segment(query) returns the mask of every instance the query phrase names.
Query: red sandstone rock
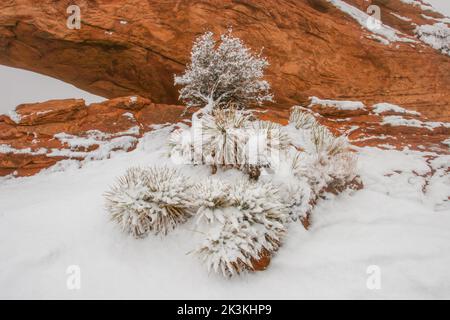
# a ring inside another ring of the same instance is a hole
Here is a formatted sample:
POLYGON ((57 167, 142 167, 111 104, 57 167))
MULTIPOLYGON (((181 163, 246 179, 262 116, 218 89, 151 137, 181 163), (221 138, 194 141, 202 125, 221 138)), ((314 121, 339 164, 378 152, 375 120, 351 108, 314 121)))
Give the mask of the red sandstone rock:
MULTIPOLYGON (((142 97, 124 97, 86 106, 83 100, 54 100, 41 103, 22 105, 17 108, 16 113, 22 118, 17 123, 6 116, 2 116, 0 123, 0 176, 12 174, 19 176, 26 176, 35 174, 41 170, 49 167, 64 159, 73 159, 82 160, 100 147, 98 145, 119 137, 140 137, 147 131, 151 130, 151 125, 181 121, 184 107, 172 105, 157 105, 142 97), (65 134, 83 138, 94 136, 99 142, 82 146, 71 146, 64 140, 65 134), (58 155, 62 151, 71 153, 66 155, 58 155)), ((135 140, 130 145, 126 145, 123 150, 130 151, 135 147, 137 141, 135 140)))
MULTIPOLYGON (((44 124, 50 122, 54 123, 63 122, 67 122, 79 117, 83 116, 83 113, 86 113, 85 102, 81 99, 70 99, 68 100, 53 100, 42 103, 23 104, 16 107, 16 113, 21 119, 17 122, 21 125, 35 125, 44 124)), ((6 117, 5 122, 12 124, 15 122, 7 119, 6 117)))
MULTIPOLYGON (((87 106, 82 100, 59 100, 17 106, 18 122, 0 114, 0 174, 31 175, 70 156, 59 155, 58 151, 72 151, 72 158, 83 159, 87 152, 98 150, 102 143, 118 137, 140 137, 155 124, 180 121, 184 107, 164 104, 177 102, 177 89, 173 85, 173 73, 181 73, 188 61, 193 39, 206 30, 222 32, 232 24, 234 33, 256 50, 264 46, 270 65, 267 78, 272 84, 277 102, 269 107, 269 112, 258 114, 260 118, 286 124, 291 106, 298 104, 306 106, 336 134, 347 134, 354 145, 402 149, 403 148, 449 153, 448 145, 442 143, 450 136, 449 128, 444 126, 432 128, 382 124, 383 117, 395 115, 422 121, 450 121, 450 58, 421 43, 392 43, 387 46, 366 37, 371 35, 349 16, 324 0, 251 1, 247 0, 177 1, 110 0, 78 1, 82 12, 82 30, 71 30, 66 27, 66 7, 73 2, 44 0, 37 6, 34 0, 7 0, 0 3, 0 63, 44 73, 76 85, 88 91, 109 97, 126 96, 87 106), (363 101, 367 109, 345 110, 309 104, 310 95, 318 98, 363 101), (408 115, 389 112, 375 114, 371 105, 378 102, 391 102, 412 110, 420 111, 422 115, 408 115), (54 136, 64 134, 87 138, 95 129, 103 135, 98 142, 84 146, 73 146, 54 136)), ((394 0, 344 0, 364 11, 370 3, 381 6, 383 22, 412 38, 415 25, 432 24, 419 8, 394 0), (391 13, 410 19, 406 21, 391 13)), ((439 14, 427 10, 427 17, 442 18, 439 14)), ((136 145, 136 140, 123 148, 130 151, 136 145)))
MULTIPOLYGON (((255 50, 262 48, 270 63, 267 78, 272 84, 276 99, 275 107, 285 109, 295 104, 306 102, 310 96, 335 99, 360 100, 367 104, 378 102, 392 102, 420 112, 431 119, 442 120, 449 117, 450 91, 450 58, 420 42, 413 44, 401 42, 384 45, 368 36, 372 34, 363 28, 353 19, 324 0, 217 0, 205 1, 83 0, 77 1, 82 13, 82 26, 80 30, 69 30, 66 25, 66 9, 73 1, 41 0, 38 6, 35 0, 8 0, 0 2, 0 63, 44 73, 76 85, 83 89, 109 98, 134 95, 146 97, 157 103, 177 103, 177 89, 173 85, 173 73, 181 73, 189 59, 189 54, 193 39, 207 29, 220 33, 232 25, 236 34, 255 50)), ((345 0, 363 10, 370 4, 380 5, 384 23, 412 37, 415 24, 429 24, 433 22, 424 18, 420 9, 396 0, 345 0), (408 17, 411 21, 403 21, 390 13, 408 17)), ((439 18, 439 14, 426 11, 426 15, 439 18)))

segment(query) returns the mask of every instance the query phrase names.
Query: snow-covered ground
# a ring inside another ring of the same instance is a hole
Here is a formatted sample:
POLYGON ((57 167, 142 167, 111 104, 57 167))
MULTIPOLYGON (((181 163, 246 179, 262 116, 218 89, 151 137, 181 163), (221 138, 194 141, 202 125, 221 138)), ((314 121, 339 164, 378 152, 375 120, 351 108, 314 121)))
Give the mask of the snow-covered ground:
MULTIPOLYGON (((103 194, 130 165, 168 164, 166 143, 170 128, 164 128, 146 134, 134 152, 113 154, 112 159, 88 162, 80 168, 77 162, 66 161, 33 177, 0 180, 0 298, 206 298, 210 299, 271 298, 275 299, 288 298, 450 298, 450 206, 445 200, 450 194, 450 178, 444 171, 450 161, 450 157, 441 156, 427 163, 423 153, 366 148, 360 149, 359 171, 365 185, 364 190, 344 194, 320 203, 314 211, 311 229, 307 232, 300 223, 291 223, 287 238, 267 270, 230 279, 214 274, 208 274, 198 258, 187 253, 197 246, 199 239, 192 220, 165 236, 151 236, 141 240, 134 239, 122 233, 105 212, 103 194), (68 290, 68 267, 78 265, 81 272, 81 290, 68 290), (380 268, 381 289, 371 289, 366 286, 371 275, 366 272, 374 265, 380 268), (438 169, 431 179, 425 177, 431 167, 438 169)), ((187 174, 198 177, 207 176, 208 169, 200 167, 185 167, 181 169, 187 174)), ((239 174, 232 170, 217 174, 230 178, 239 174)))
POLYGON ((25 70, 8 67, 0 65, 0 83, 1 93, 0 114, 7 114, 20 104, 25 103, 31 103, 42 102, 53 99, 65 99, 80 98, 85 100, 88 104, 105 100, 104 98, 91 94, 59 80, 46 76, 25 70))

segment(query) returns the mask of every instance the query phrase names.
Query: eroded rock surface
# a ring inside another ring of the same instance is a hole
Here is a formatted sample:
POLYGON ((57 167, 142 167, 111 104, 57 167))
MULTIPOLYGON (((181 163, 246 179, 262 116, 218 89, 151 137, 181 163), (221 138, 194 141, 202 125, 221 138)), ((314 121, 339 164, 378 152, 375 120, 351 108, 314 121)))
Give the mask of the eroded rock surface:
POLYGON ((68 15, 66 9, 73 1, 33 0, 7 0, 0 3, 0 63, 32 70, 58 78, 91 92, 110 98, 135 94, 149 98, 156 103, 177 104, 177 89, 173 85, 173 74, 182 72, 189 59, 190 48, 195 37, 209 29, 219 34, 232 25, 234 32, 256 51, 263 47, 270 64, 267 77, 273 87, 276 99, 274 108, 286 109, 293 105, 306 102, 310 96, 332 99, 360 100, 367 104, 390 102, 418 111, 433 120, 441 120, 449 116, 450 92, 450 58, 420 41, 413 31, 418 25, 433 24, 445 18, 438 13, 396 0, 348 0, 344 1, 365 13, 369 4, 377 4, 381 9, 381 20, 387 26, 394 29, 399 41, 388 41, 357 22, 351 15, 326 0, 215 0, 207 1, 81 0, 76 2, 82 10, 81 30, 70 30, 66 25, 68 15))
POLYGON ((83 100, 55 100, 42 103, 19 105, 13 117, 4 116, 0 117, 0 176, 10 175, 23 176, 33 175, 41 170, 52 166, 59 161, 67 159, 81 160, 88 159, 104 159, 109 157, 112 152, 133 150, 143 133, 150 131, 155 124, 163 124, 182 121, 183 106, 155 104, 144 98, 132 96, 114 99, 86 106, 83 100))

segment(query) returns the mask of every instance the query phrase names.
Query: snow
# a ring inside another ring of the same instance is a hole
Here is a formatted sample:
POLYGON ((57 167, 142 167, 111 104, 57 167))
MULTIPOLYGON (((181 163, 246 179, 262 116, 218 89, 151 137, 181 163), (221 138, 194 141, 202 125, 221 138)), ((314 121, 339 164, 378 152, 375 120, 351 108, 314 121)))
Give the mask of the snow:
POLYGON ((14 111, 18 104, 42 102, 54 99, 68 99, 77 98, 84 99, 88 104, 105 100, 104 98, 97 96, 81 90, 71 85, 56 79, 29 71, 3 66, 0 65, 0 84, 2 94, 0 108, 0 114, 9 114, 17 123, 20 119, 14 111))
POLYGON ((449 145, 450 147, 450 138, 449 138, 445 140, 444 139, 443 143, 449 145))
POLYGON ((19 149, 14 148, 9 145, 4 144, 0 144, 0 154, 6 154, 10 153, 17 154, 21 154, 40 155, 45 154, 47 153, 47 149, 43 148, 41 148, 35 151, 32 151, 31 148, 19 149))
POLYGON ((191 51, 191 61, 182 75, 175 75, 174 84, 182 86, 179 92, 179 99, 185 102, 187 107, 201 106, 203 110, 197 112, 207 112, 221 105, 225 105, 230 102, 245 105, 254 103, 261 105, 267 101, 273 101, 273 96, 270 92, 270 84, 263 79, 264 71, 269 65, 267 59, 258 54, 253 53, 242 40, 232 35, 232 31, 230 28, 227 33, 221 34, 219 43, 216 41, 212 32, 207 32, 196 38, 191 51))
POLYGON ((134 116, 131 112, 128 112, 124 113, 121 115, 133 121, 137 121, 136 120, 134 116))
POLYGON ((420 113, 418 112, 405 109, 397 105, 392 104, 388 103, 379 103, 372 106, 375 113, 378 114, 385 112, 392 111, 398 113, 404 113, 414 115, 420 115, 420 113))
MULTIPOLYGON (((68 145, 70 149, 54 149, 46 155, 49 157, 57 157, 61 156, 71 158, 83 158, 87 161, 94 159, 95 160, 99 160, 109 158, 113 152, 117 152, 117 150, 122 150, 126 151, 132 148, 137 142, 137 138, 129 135, 118 136, 118 134, 112 136, 116 136, 110 140, 103 140, 94 134, 91 134, 86 137, 80 137, 63 133, 55 135, 55 138, 68 145), (78 151, 77 148, 82 147, 87 148, 94 145, 98 145, 97 149, 90 151, 78 151)), ((101 133, 103 135, 107 134, 101 133)))
POLYGON ((12 120, 16 123, 19 124, 22 118, 15 110, 12 110, 8 112, 8 115, 11 119, 12 120))
POLYGON ((424 14, 421 14, 422 17, 429 20, 434 20, 440 22, 446 23, 450 23, 450 18, 437 18, 428 16, 424 14))
POLYGON ((393 12, 390 12, 390 14, 403 21, 410 21, 413 20, 407 17, 402 16, 393 12))
POLYGON ((445 15, 450 15, 450 4, 445 0, 430 0, 422 1, 423 3, 417 0, 399 0, 405 4, 409 4, 418 7, 422 10, 425 11, 429 11, 440 12, 445 15))
POLYGON ((414 40, 409 38, 405 35, 389 26, 385 25, 378 20, 376 25, 369 27, 369 22, 373 20, 374 18, 366 13, 351 5, 341 0, 326 0, 342 11, 350 16, 359 23, 361 27, 385 39, 384 43, 397 42, 417 42, 414 40))
POLYGON ((358 101, 354 101, 334 100, 324 100, 314 96, 309 98, 311 99, 310 105, 312 105, 316 104, 328 107, 332 107, 341 110, 352 110, 365 109, 365 105, 362 102, 358 101))
POLYGON ((389 41, 382 37, 377 35, 371 34, 372 35, 367 35, 366 38, 371 39, 373 39, 385 45, 389 45, 390 43, 389 41))
POLYGON ((442 52, 442 53, 450 56, 450 28, 444 23, 439 22, 432 25, 425 25, 417 26, 414 31, 419 39, 433 48, 442 52))
MULTIPOLYGON (((1 178, 0 184, 0 298, 78 298, 212 299, 353 298, 390 299, 407 298, 450 299, 450 232, 450 209, 446 200, 450 193, 450 180, 445 170, 450 160, 450 156, 440 156, 427 163, 425 156, 433 154, 408 151, 382 150, 375 148, 360 148, 359 172, 365 185, 363 190, 353 193, 346 193, 320 202, 314 210, 311 229, 307 231, 297 222, 290 223, 287 237, 267 270, 230 279, 208 273, 195 256, 189 254, 199 243, 199 234, 195 230, 195 218, 177 228, 166 237, 158 236, 137 240, 122 233, 119 227, 110 221, 105 211, 103 194, 128 167, 137 165, 164 164, 175 166, 167 160, 167 140, 173 125, 147 133, 140 141, 136 149, 128 153, 112 153, 110 159, 80 163, 73 160, 67 160, 30 178, 1 178), (67 269, 73 265, 81 267, 81 290, 69 290, 66 285, 68 278, 67 269), (367 288, 368 268, 373 265, 379 266, 381 273, 381 290, 371 290, 367 288), (437 171, 430 178, 431 167, 437 171)), ((180 171, 199 180, 208 176, 209 169, 201 166, 181 166, 180 171)), ((216 176, 232 182, 243 175, 235 170, 219 171, 216 176)))
POLYGON ((449 128, 450 127, 450 123, 438 122, 425 121, 421 121, 417 119, 408 119, 404 118, 401 116, 384 116, 383 119, 382 124, 394 126, 402 126, 421 127, 426 128, 430 130, 433 130, 434 128, 441 127, 441 126, 449 128))

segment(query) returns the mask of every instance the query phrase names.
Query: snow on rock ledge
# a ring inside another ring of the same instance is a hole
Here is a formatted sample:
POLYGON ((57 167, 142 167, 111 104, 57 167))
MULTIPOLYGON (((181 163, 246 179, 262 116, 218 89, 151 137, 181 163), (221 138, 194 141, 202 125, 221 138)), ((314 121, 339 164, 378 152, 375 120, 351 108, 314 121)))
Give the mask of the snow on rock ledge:
MULTIPOLYGON (((62 160, 71 159, 79 161, 98 160, 108 158, 116 152, 132 151, 144 133, 151 130, 158 124, 176 123, 182 120, 183 106, 155 104, 148 100, 140 97, 122 97, 86 106, 82 100, 59 100, 17 107, 16 114, 20 119, 18 123, 9 117, 0 115, 0 176, 10 175, 23 176, 33 175, 43 169, 53 166, 62 160)), ((366 105, 359 101, 329 100, 312 97, 304 108, 313 114, 320 123, 329 127, 334 133, 348 135, 350 142, 357 146, 375 146, 387 149, 410 149, 449 154, 448 139, 450 135, 449 123, 430 121, 424 116, 415 111, 410 110, 388 103, 380 103, 370 106, 366 105)), ((289 117, 289 110, 274 110, 258 114, 261 119, 286 124, 289 117)))
POLYGON ((73 159, 82 161, 97 160, 108 158, 115 152, 133 150, 141 136, 147 131, 152 130, 152 125, 180 121, 184 108, 180 106, 154 104, 149 100, 139 97, 122 97, 87 106, 83 100, 70 99, 66 100, 54 100, 41 103, 19 105, 14 112, 15 118, 4 116, 0 117, 0 176, 12 174, 18 176, 32 175, 65 159, 73 159))
POLYGON ((433 25, 422 25, 416 27, 415 32, 418 38, 425 43, 429 45, 433 48, 442 52, 442 53, 450 56, 450 28, 446 24, 442 23, 437 23, 433 25))
POLYGON ((414 115, 420 115, 420 113, 416 111, 414 111, 408 110, 397 105, 392 104, 388 103, 379 103, 372 106, 373 108, 373 112, 377 114, 387 113, 389 112, 402 113, 414 115))
POLYGON ((450 134, 450 123, 446 122, 431 121, 419 112, 413 110, 409 110, 397 105, 389 103, 378 103, 371 106, 364 106, 356 101, 323 100, 313 97, 308 105, 303 108, 312 113, 320 123, 327 126, 337 134, 346 134, 353 145, 360 146, 374 146, 386 149, 394 149, 401 150, 405 148, 446 154, 450 154, 450 151, 446 142, 450 134))
POLYGON ((359 23, 361 27, 376 35, 372 35, 372 39, 373 38, 377 40, 386 45, 390 44, 392 42, 407 42, 412 43, 416 42, 415 40, 410 38, 406 35, 395 29, 378 21, 377 25, 371 26, 371 22, 373 21, 371 16, 357 8, 341 0, 327 0, 339 9, 350 16, 359 23))

